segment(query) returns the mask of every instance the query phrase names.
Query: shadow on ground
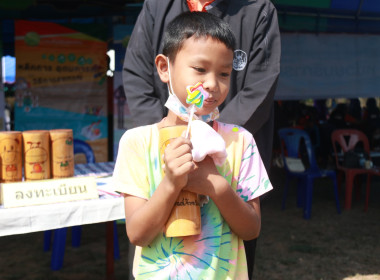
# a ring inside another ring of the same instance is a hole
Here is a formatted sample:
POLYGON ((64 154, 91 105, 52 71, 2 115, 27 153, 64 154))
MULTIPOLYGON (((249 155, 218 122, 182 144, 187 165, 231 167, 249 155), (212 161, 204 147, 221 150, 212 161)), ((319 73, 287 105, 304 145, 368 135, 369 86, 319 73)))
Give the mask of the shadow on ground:
MULTIPOLYGON (((262 229, 257 248, 254 276, 254 280, 349 280, 380 280, 380 240, 379 236, 380 206, 380 178, 373 178, 370 201, 369 211, 364 213, 364 194, 358 200, 354 200, 352 209, 339 215, 336 212, 331 182, 327 179, 319 179, 314 190, 311 220, 303 220, 302 215, 302 210, 296 207, 295 182, 289 192, 286 209, 281 211, 282 187, 284 180, 283 170, 274 168, 271 173, 271 179, 275 189, 262 200, 262 229)), ((50 271, 50 252, 43 252, 43 232, 3 237, 0 238, 0 280, 28 279, 35 280, 102 280, 106 279, 106 272, 105 249, 106 224, 83 225, 82 243, 79 248, 66 247, 64 263, 63 268, 59 271, 50 271)), ((118 231, 121 259, 115 261, 115 280, 129 280, 128 257, 128 243, 125 233, 124 225, 118 225, 118 231)), ((341 194, 341 203, 343 203, 343 194, 341 194)), ((70 236, 67 243, 71 243, 70 236)))

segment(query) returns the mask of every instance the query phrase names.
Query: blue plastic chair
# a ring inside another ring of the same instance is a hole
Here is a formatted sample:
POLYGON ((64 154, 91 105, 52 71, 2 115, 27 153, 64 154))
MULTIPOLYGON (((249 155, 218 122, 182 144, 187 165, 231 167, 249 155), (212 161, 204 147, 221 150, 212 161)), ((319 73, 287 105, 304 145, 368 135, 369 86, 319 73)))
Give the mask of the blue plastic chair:
MULTIPOLYGON (((59 270, 63 267, 63 263, 67 232, 67 228, 54 229, 54 234, 52 254, 51 261, 51 270, 59 270)), ((87 163, 95 163, 95 156, 91 147, 91 146, 84 141, 78 139, 74 139, 74 154, 84 154, 86 158, 87 163)), ((82 226, 72 226, 72 247, 79 247, 81 238, 82 230, 82 226)), ((120 256, 116 222, 114 222, 114 258, 119 260, 120 256)), ((44 231, 44 251, 49 251, 50 249, 52 234, 52 230, 44 231)))
POLYGON ((87 163, 95 163, 95 156, 91 147, 87 142, 78 139, 74 139, 74 154, 84 154, 86 158, 87 163))
POLYGON ((303 217, 306 219, 310 219, 311 215, 311 210, 313 190, 314 181, 316 178, 329 177, 333 180, 333 185, 337 212, 341 213, 340 203, 338 195, 337 182, 335 170, 323 170, 318 167, 310 138, 307 132, 300 129, 290 128, 283 128, 278 131, 281 144, 281 152, 284 163, 284 167, 286 172, 286 179, 282 204, 282 209, 284 209, 287 197, 289 184, 292 179, 298 179, 297 190, 297 207, 303 207, 303 217), (302 151, 301 146, 303 142, 307 158, 303 160, 306 164, 302 163, 301 155, 302 151), (293 165, 292 166, 292 162, 297 164, 293 165))

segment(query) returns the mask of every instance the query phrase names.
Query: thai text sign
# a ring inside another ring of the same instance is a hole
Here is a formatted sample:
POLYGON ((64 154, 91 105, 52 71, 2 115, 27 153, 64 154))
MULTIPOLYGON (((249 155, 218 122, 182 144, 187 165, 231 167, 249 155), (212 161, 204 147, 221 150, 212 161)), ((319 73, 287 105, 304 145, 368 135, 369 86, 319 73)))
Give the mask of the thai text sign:
POLYGON ((46 204, 50 204, 64 202, 89 199, 95 199, 99 197, 96 185, 95 177, 80 177, 78 178, 52 179, 12 183, 5 183, 1 184, 1 202, 5 208, 46 204))

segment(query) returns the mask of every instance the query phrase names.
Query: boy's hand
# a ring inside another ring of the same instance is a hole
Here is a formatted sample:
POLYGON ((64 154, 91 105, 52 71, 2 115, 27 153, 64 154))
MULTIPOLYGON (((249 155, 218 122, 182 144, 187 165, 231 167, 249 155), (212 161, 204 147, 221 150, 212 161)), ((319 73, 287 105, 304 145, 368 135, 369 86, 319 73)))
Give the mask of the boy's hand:
POLYGON ((188 139, 183 137, 179 137, 175 139, 166 147, 163 158, 165 175, 167 178, 173 185, 177 189, 182 189, 187 183, 188 179, 188 175, 194 168, 193 158, 191 153, 192 147, 191 141, 188 139))
POLYGON ((210 156, 206 156, 206 157, 203 161, 195 163, 195 169, 188 176, 187 186, 186 184, 185 190, 191 191, 199 194, 206 195, 211 197, 223 188, 229 186, 227 180, 222 176, 220 174, 217 169, 213 160, 210 156))

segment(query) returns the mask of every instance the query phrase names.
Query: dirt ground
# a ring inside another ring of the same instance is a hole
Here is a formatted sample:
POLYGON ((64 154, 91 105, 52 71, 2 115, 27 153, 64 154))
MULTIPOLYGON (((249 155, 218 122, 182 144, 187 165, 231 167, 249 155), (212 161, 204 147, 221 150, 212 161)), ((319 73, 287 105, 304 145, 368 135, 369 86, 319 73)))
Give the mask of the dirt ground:
MULTIPOLYGON (((271 174, 271 180, 275 188, 262 202, 262 230, 257 245, 254 280, 380 280, 380 178, 373 178, 370 201, 369 211, 364 213, 364 194, 358 200, 354 200, 351 210, 342 211, 342 214, 337 214, 332 189, 332 183, 327 179, 319 179, 316 183, 313 196, 312 218, 306 221, 302 217, 302 210, 296 207, 295 182, 289 192, 286 209, 281 211, 282 189, 284 178, 283 169, 273 168, 271 174)), ((50 252, 43 252, 43 232, 3 237, 0 238, 0 280, 30 279, 35 280, 106 280, 105 245, 106 224, 83 225, 82 242, 80 248, 73 248, 67 244, 63 268, 59 271, 50 271, 50 252)), ((118 225, 118 231, 120 251, 120 259, 115 261, 115 279, 129 279, 128 262, 128 244, 125 234, 124 225, 118 225)), ((343 204, 343 193, 340 202, 343 204)), ((66 243, 70 244, 70 237, 66 243)))
POLYGON ((331 180, 327 178, 318 179, 314 188, 311 220, 302 219, 302 210, 296 207, 295 181, 289 192, 285 210, 281 210, 282 190, 284 179, 284 172, 280 169, 273 169, 271 178, 275 189, 262 203, 262 230, 258 242, 254 279, 261 280, 274 279, 297 280, 380 280, 380 240, 379 236, 380 228, 380 178, 373 178, 369 208, 368 212, 364 212, 364 183, 362 187, 363 193, 359 199, 353 201, 352 210, 343 210, 343 193, 340 195, 341 199, 342 213, 337 215, 331 180))

